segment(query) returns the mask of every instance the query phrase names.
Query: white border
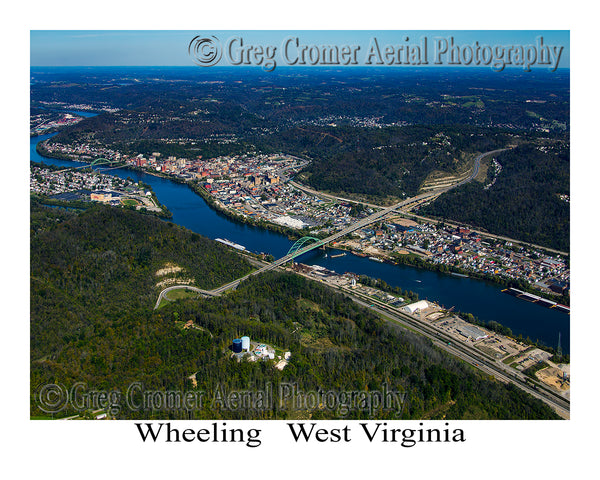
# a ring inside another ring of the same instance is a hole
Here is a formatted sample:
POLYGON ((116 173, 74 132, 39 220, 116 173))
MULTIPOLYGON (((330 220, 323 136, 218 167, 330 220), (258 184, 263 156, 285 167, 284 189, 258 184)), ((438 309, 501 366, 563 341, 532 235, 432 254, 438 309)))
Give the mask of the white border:
POLYGON ((497 3, 465 2, 351 2, 326 3, 313 0, 298 2, 228 2, 223 6, 201 2, 131 2, 109 0, 93 3, 58 1, 25 3, 16 14, 6 10, 2 42, 4 47, 2 128, 4 145, 3 202, 5 207, 3 291, 5 295, 5 348, 1 349, 5 375, 1 409, 9 426, 3 432, 10 444, 4 458, 11 470, 22 475, 38 474, 50 478, 123 476, 125 472, 138 478, 176 477, 184 473, 200 477, 212 474, 280 476, 286 478, 321 478, 330 475, 354 478, 381 474, 449 478, 523 478, 527 475, 550 475, 559 479, 590 466, 595 453, 595 398, 597 377, 592 370, 594 346, 590 340, 597 336, 596 282, 592 272, 597 268, 595 238, 589 235, 597 219, 595 194, 598 176, 596 140, 597 82, 596 20, 591 10, 567 9, 564 2, 531 3, 511 0, 497 3), (254 450, 240 445, 178 444, 143 445, 130 422, 33 422, 28 420, 29 337, 28 296, 28 191, 20 186, 29 159, 23 158, 28 132, 29 29, 71 29, 317 29, 528 29, 571 29, 572 115, 572 248, 574 320, 571 330, 574 386, 572 420, 566 422, 450 422, 465 429, 468 441, 465 445, 422 445, 407 449, 390 444, 367 445, 357 440, 347 445, 295 445, 284 432, 286 428, 281 422, 251 422, 263 429, 264 445, 254 450))

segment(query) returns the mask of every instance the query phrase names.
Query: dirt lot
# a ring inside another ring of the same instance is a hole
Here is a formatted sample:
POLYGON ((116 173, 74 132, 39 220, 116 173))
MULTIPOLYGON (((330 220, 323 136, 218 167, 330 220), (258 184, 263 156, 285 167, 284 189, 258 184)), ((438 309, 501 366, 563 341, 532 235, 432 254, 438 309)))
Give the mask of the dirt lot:
POLYGON ((162 276, 170 273, 174 273, 182 271, 182 268, 176 265, 168 263, 166 263, 164 267, 165 268, 160 269, 154 273, 157 276, 162 276))
POLYGON ((477 347, 483 351, 497 358, 504 358, 511 355, 515 355, 527 348, 525 346, 519 345, 515 342, 501 335, 495 334, 495 335, 477 344, 477 347))
POLYGON ((435 321, 439 319, 440 319, 446 315, 446 313, 437 311, 438 312, 431 313, 427 315, 426 314, 426 319, 430 321, 435 321))
POLYGON ((552 355, 549 353, 544 351, 537 348, 534 348, 523 353, 514 359, 517 364, 516 368, 519 370, 525 370, 531 366, 536 364, 541 361, 547 361, 552 355))
POLYGON ((412 220, 406 218, 400 217, 394 217, 389 219, 392 221, 397 224, 400 225, 407 227, 413 227, 417 225, 418 225, 418 223, 412 220))
POLYGON ((563 381, 563 372, 559 369, 555 367, 548 367, 543 369, 536 372, 536 376, 539 380, 548 385, 558 390, 563 391, 569 390, 570 386, 570 381, 563 381))

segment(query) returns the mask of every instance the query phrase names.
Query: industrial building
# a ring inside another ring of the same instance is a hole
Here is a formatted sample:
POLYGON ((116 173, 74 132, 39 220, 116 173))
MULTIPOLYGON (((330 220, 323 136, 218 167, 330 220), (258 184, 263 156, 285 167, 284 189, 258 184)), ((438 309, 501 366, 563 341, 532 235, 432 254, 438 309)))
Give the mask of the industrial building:
POLYGON ((231 349, 239 358, 243 357, 246 353, 250 353, 250 360, 253 361, 257 359, 269 359, 273 360, 275 357, 275 353, 273 348, 265 344, 257 344, 253 350, 249 336, 243 336, 240 338, 233 339, 231 349))
POLYGON ((410 314, 414 314, 419 312, 429 307, 429 305, 427 301, 423 300, 407 305, 403 307, 402 308, 403 311, 410 314))
POLYGON ((475 341, 483 339, 488 337, 488 334, 484 331, 473 326, 467 325, 457 327, 457 331, 462 335, 467 338, 471 338, 475 341))

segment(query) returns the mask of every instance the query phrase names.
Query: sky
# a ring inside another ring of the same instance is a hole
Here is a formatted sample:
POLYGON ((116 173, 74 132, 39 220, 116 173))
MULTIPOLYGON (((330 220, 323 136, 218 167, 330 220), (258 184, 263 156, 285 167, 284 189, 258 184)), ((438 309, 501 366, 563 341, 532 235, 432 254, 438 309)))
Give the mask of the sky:
MULTIPOLYGON (((193 59, 187 51, 193 37, 216 37, 222 45, 227 45, 227 41, 234 37, 242 38, 245 45, 276 46, 281 53, 283 41, 290 36, 299 38, 300 45, 360 45, 363 56, 371 46, 371 39, 375 37, 382 50, 385 45, 421 45, 424 37, 428 39, 428 54, 431 65, 435 52, 436 43, 440 38, 449 42, 452 36, 456 45, 463 46, 486 45, 490 46, 535 45, 539 37, 544 38, 544 45, 564 46, 558 67, 563 68, 570 66, 570 35, 568 30, 456 30, 450 31, 426 30, 353 30, 241 30, 237 31, 211 30, 198 31, 186 30, 155 31, 132 30, 85 30, 81 31, 67 30, 30 30, 30 66, 193 66, 193 59)), ((227 56, 223 54, 219 65, 228 65, 227 56)), ((442 55, 441 60, 444 64, 449 60, 442 55)))

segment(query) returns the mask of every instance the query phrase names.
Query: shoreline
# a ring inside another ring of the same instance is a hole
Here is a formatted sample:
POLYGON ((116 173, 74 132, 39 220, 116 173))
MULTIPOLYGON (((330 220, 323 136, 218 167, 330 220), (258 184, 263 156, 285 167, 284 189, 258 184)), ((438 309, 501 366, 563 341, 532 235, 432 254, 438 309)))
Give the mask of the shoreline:
MULTIPOLYGON (((370 255, 392 265, 404 265, 457 277, 464 276, 477 280, 488 282, 499 288, 517 288, 570 306, 570 299, 559 295, 552 295, 520 282, 499 279, 491 275, 463 269, 449 265, 432 264, 417 254, 411 255, 395 255, 392 259, 385 255, 370 255)), ((309 233, 289 227, 274 224, 265 220, 257 220, 243 216, 232 211, 218 202, 201 186, 195 180, 188 180, 165 174, 161 172, 156 172, 125 164, 122 168, 168 180, 186 185, 206 202, 210 208, 236 222, 286 235, 291 240, 295 240, 309 233)), ((60 155, 52 156, 39 148, 40 142, 36 146, 37 153, 44 158, 72 161, 78 161, 82 163, 87 163, 60 155)), ((337 247, 329 245, 325 248, 347 251, 355 255, 363 257, 363 253, 344 245, 337 247)))
MULTIPOLYGON (((173 216, 172 212, 163 204, 158 199, 151 185, 142 182, 145 188, 151 192, 153 201, 158 208, 160 208, 160 212, 149 210, 137 210, 141 213, 153 215, 159 218, 167 220, 171 219, 173 216)), ((58 155, 54 157, 41 150, 39 146, 41 142, 36 143, 36 153, 43 158, 54 159, 68 161, 77 161, 80 163, 88 163, 58 155)), ((68 202, 55 199, 48 197, 39 196, 38 200, 40 203, 52 206, 64 206, 68 202)), ((51 168, 56 168, 56 165, 47 164, 30 160, 30 163, 51 168)), ((128 168, 126 165, 118 168, 128 168)), ((127 208, 124 204, 121 208, 127 208)))

